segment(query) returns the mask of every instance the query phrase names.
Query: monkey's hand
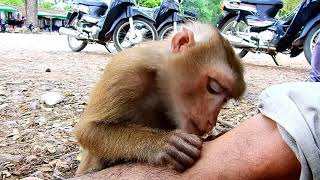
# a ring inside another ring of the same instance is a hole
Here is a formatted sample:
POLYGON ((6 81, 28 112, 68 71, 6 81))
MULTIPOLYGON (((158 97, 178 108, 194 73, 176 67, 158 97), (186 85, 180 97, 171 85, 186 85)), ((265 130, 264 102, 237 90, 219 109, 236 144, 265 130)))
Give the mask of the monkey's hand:
POLYGON ((164 147, 162 151, 157 153, 154 160, 155 164, 162 165, 167 165, 172 168, 176 170, 181 172, 192 166, 200 156, 202 145, 202 141, 198 136, 191 134, 185 133, 179 130, 177 130, 170 134, 166 140, 165 143, 164 147))

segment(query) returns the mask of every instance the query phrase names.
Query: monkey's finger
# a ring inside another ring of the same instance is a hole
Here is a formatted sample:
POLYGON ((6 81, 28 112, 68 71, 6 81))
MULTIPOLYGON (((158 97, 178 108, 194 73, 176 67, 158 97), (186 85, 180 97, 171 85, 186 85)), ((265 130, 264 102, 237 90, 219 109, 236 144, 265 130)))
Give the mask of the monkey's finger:
POLYGON ((197 136, 192 134, 182 133, 178 133, 177 135, 194 146, 199 149, 203 148, 202 147, 203 141, 197 136))
POLYGON ((163 157, 164 161, 173 169, 177 170, 177 171, 181 172, 185 170, 184 166, 183 166, 168 154, 165 154, 163 157))
POLYGON ((174 159, 178 162, 185 167, 189 167, 194 164, 194 160, 183 152, 183 151, 178 150, 176 147, 171 145, 172 146, 169 146, 167 150, 167 154, 168 154, 174 159))
POLYGON ((174 146, 179 150, 181 151, 190 157, 194 159, 195 159, 199 158, 200 154, 200 150, 191 144, 187 142, 183 139, 182 138, 176 141, 170 141, 169 143, 174 146))

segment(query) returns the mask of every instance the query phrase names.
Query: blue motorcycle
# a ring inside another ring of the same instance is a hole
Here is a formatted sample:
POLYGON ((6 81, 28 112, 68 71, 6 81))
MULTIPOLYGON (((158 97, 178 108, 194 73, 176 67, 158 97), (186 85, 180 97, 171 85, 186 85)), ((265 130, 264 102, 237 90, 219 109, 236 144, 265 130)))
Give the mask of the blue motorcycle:
POLYGON ((65 28, 60 28, 58 33, 68 35, 68 44, 71 50, 78 52, 85 48, 88 43, 97 43, 103 45, 107 48, 108 43, 113 42, 117 50, 120 51, 123 49, 132 47, 146 40, 157 40, 157 32, 153 24, 156 22, 146 14, 134 8, 135 4, 135 0, 111 0, 109 4, 100 0, 74 0, 71 5, 72 9, 67 15, 68 22, 65 28))
POLYGON ((197 19, 197 15, 195 13, 189 12, 180 13, 179 4, 183 2, 183 0, 162 0, 160 6, 154 8, 138 7, 138 9, 146 13, 151 17, 153 17, 153 18, 155 22, 154 26, 156 27, 158 34, 159 40, 161 40, 167 37, 171 32, 179 30, 178 29, 178 25, 179 23, 183 23, 189 20, 195 20, 197 19))
POLYGON ((236 49, 236 51, 240 57, 244 57, 249 51, 254 52, 263 52, 269 54, 277 65, 276 54, 279 52, 286 54, 290 54, 291 58, 299 55, 303 50, 307 60, 310 64, 312 50, 320 36, 320 0, 304 0, 287 16, 279 18, 274 18, 283 6, 283 2, 280 0, 224 0, 222 6, 224 13, 224 17, 218 22, 218 27, 222 33, 231 43, 236 49))

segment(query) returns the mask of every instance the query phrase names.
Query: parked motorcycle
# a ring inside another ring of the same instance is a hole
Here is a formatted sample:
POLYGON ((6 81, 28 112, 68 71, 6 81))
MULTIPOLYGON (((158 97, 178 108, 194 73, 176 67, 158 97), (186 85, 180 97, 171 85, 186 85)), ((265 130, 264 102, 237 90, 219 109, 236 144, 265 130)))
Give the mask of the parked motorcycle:
POLYGON ((273 58, 274 62, 278 65, 275 57, 278 52, 290 54, 293 57, 298 56, 303 50, 309 64, 311 60, 311 53, 314 46, 320 36, 320 20, 319 1, 315 0, 303 0, 295 10, 287 16, 278 19, 274 18, 283 6, 283 2, 280 0, 224 0, 223 4, 224 16, 218 24, 218 27, 222 33, 231 43, 235 48, 240 57, 244 57, 249 51, 254 52, 263 52, 269 54, 273 58))
POLYGON ((161 40, 168 36, 172 31, 177 31, 178 27, 178 24, 186 21, 187 20, 195 20, 197 19, 196 15, 190 12, 186 12, 183 14, 180 13, 179 7, 179 3, 183 3, 183 0, 162 0, 161 5, 158 7, 153 8, 139 7, 140 10, 147 13, 148 14, 155 20, 155 24, 154 24, 157 30, 159 36, 157 37, 161 40))
POLYGON ((98 43, 105 46, 108 50, 108 43, 113 42, 117 50, 120 51, 123 49, 131 47, 145 40, 157 40, 157 32, 154 26, 154 20, 144 13, 134 8, 135 4, 135 0, 113 0, 108 4, 99 0, 75 0, 72 4, 72 11, 67 14, 68 22, 65 28, 60 28, 58 33, 68 35, 68 42, 69 46, 72 50, 77 52, 83 50, 88 43, 98 43))

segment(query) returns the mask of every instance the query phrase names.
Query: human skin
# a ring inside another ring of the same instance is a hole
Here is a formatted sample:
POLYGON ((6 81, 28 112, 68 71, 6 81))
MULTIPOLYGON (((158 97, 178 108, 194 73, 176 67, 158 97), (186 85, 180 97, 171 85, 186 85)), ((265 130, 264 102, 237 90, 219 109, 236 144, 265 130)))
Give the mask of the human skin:
POLYGON ((253 179, 299 179, 300 171, 300 164, 296 157, 292 151, 283 140, 278 130, 275 122, 261 114, 258 114, 253 117, 245 121, 241 125, 216 139, 212 141, 205 142, 203 146, 201 157, 197 163, 185 172, 179 173, 164 167, 153 167, 140 164, 129 164, 112 167, 95 173, 82 176, 74 179, 90 180, 95 179, 158 179, 208 179, 212 180, 219 179, 244 179, 248 180, 253 179))

